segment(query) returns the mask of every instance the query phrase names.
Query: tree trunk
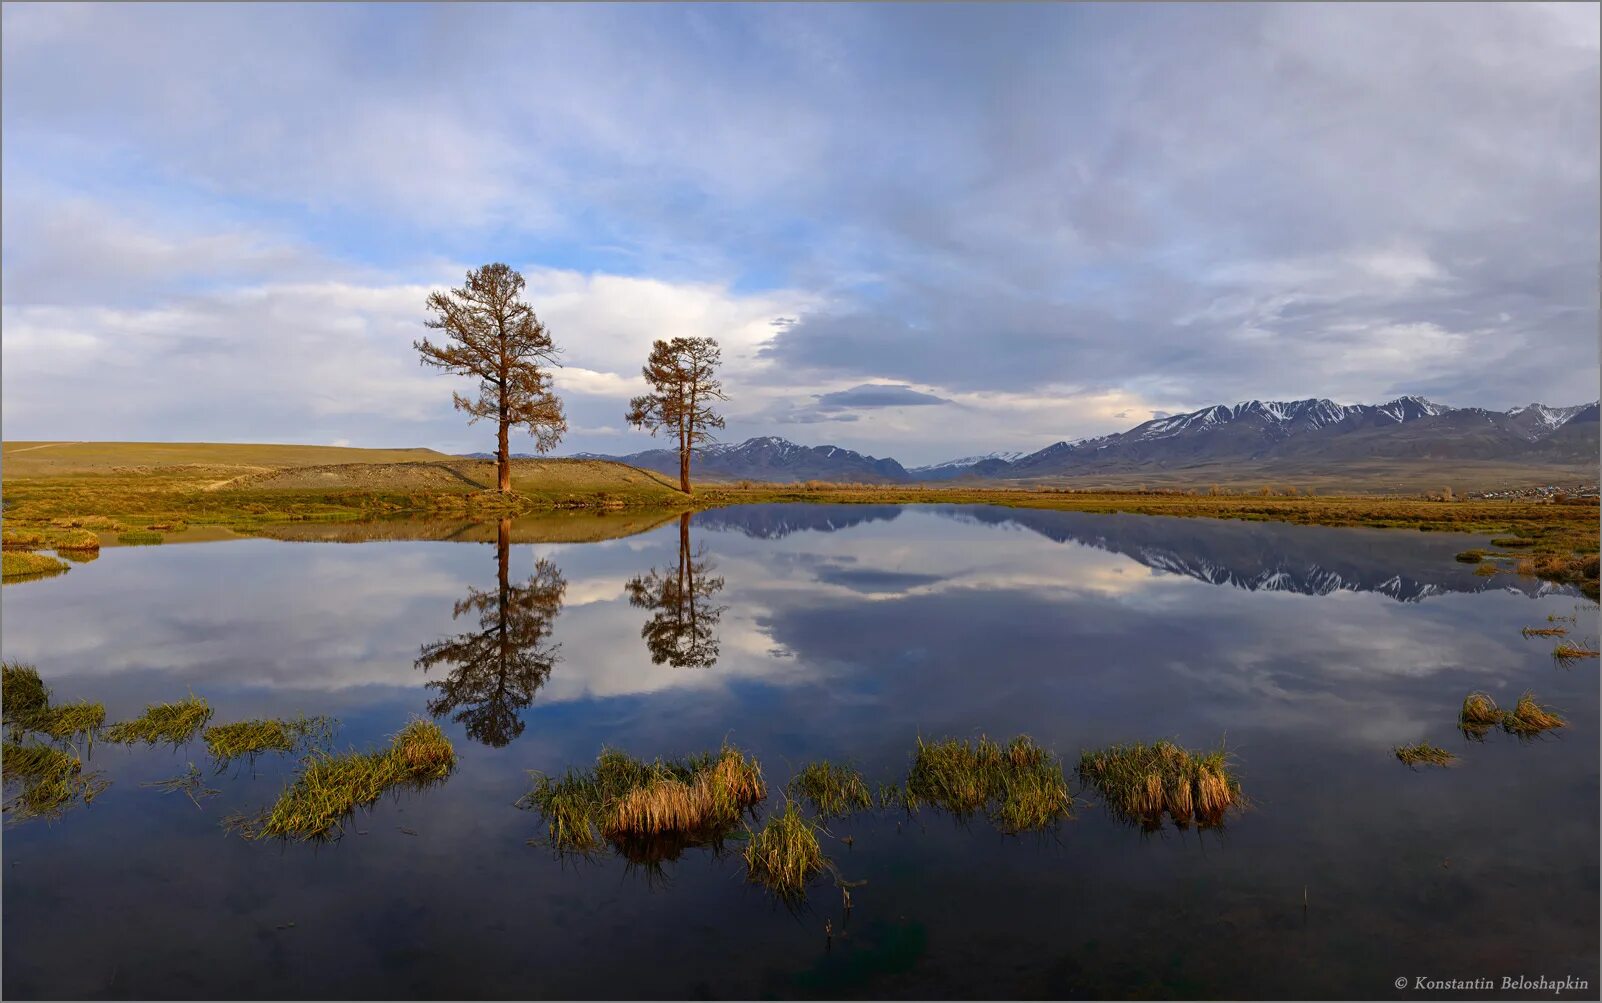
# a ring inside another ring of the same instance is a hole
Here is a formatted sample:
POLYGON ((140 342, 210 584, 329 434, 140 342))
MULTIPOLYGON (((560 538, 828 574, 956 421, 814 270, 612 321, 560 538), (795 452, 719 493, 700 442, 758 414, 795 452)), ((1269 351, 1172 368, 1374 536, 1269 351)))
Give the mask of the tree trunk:
POLYGON ((681 426, 680 437, 680 472, 681 490, 687 494, 691 494, 690 473, 690 459, 691 445, 688 437, 681 426))
POLYGON ((497 458, 498 464, 498 490, 502 493, 509 493, 511 489, 511 476, 509 446, 509 423, 503 418, 499 421, 497 458))

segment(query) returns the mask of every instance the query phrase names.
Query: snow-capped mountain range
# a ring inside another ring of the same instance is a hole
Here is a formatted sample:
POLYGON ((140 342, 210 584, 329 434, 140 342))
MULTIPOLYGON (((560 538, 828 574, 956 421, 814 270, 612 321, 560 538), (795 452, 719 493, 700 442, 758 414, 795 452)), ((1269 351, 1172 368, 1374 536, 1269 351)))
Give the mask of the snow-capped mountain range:
MULTIPOLYGON (((1553 408, 1538 402, 1501 412, 1477 408, 1454 408, 1413 395, 1378 404, 1338 404, 1322 397, 1293 401, 1249 401, 1156 418, 1121 433, 1058 442, 1034 452, 997 452, 909 468, 890 458, 878 458, 834 445, 803 446, 772 435, 699 449, 694 471, 704 477, 783 481, 816 480, 891 483, 969 478, 999 480, 1199 468, 1239 462, 1294 462, 1300 470, 1327 466, 1333 472, 1348 462, 1382 460, 1455 460, 1568 465, 1595 463, 1598 449, 1598 403, 1553 408)), ((678 472, 676 452, 656 449, 624 456, 576 455, 616 460, 671 474, 678 472)))

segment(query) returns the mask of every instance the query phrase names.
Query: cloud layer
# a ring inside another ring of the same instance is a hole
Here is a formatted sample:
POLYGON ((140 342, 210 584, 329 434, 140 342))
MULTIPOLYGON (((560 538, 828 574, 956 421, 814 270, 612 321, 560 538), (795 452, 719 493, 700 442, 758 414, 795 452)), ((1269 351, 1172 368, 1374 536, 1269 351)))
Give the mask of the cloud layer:
POLYGON ((531 298, 564 347, 574 449, 629 450, 649 441, 620 427, 652 338, 707 333, 725 342, 731 438, 772 432, 921 462, 1122 429, 1148 414, 1241 399, 1316 395, 1370 402, 1413 391, 1458 404, 1572 403, 1597 396, 1599 28, 1595 6, 875 7, 145 7, 12 5, 3 16, 3 419, 7 438, 219 438, 483 447, 449 410, 449 381, 418 369, 410 351, 426 293, 485 260, 506 260, 528 273, 531 298))

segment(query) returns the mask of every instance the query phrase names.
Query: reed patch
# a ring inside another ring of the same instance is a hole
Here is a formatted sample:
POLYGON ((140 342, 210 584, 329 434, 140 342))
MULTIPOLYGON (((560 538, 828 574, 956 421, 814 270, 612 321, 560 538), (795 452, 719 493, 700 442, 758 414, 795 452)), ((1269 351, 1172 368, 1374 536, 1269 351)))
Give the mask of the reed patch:
POLYGON ((388 748, 364 753, 352 752, 339 755, 315 754, 306 761, 300 773, 269 809, 255 817, 236 815, 225 820, 225 827, 252 839, 271 838, 310 840, 331 838, 341 832, 344 820, 359 808, 373 804, 388 791, 408 787, 419 790, 446 779, 456 767, 454 747, 436 723, 416 719, 394 735, 388 748))
POLYGON ((1421 765, 1428 765, 1444 767, 1452 765, 1456 760, 1456 756, 1444 749, 1426 742, 1419 742, 1411 745, 1398 746, 1393 749, 1393 753, 1398 760, 1411 768, 1416 768, 1421 765))
POLYGON ((827 862, 818 842, 816 824, 802 815, 794 803, 787 801, 783 811, 770 815, 761 828, 750 833, 743 854, 747 867, 747 880, 762 885, 782 899, 794 902, 804 897, 808 881, 823 870, 827 862))
POLYGON ((303 715, 292 719, 257 719, 207 727, 201 734, 214 761, 221 767, 237 759, 252 759, 265 752, 288 753, 307 750, 331 741, 337 724, 333 719, 325 716, 307 717, 303 715))
POLYGON ((1061 761, 1027 736, 1018 736, 1004 746, 982 735, 976 742, 955 739, 926 743, 920 736, 901 798, 908 811, 915 811, 925 804, 939 807, 962 819, 982 812, 1002 831, 1013 833, 1048 828, 1072 816, 1072 803, 1061 761))
POLYGON ((204 699, 191 694, 177 702, 149 705, 139 717, 114 724, 105 731, 105 740, 115 744, 169 744, 177 747, 190 742, 212 717, 214 711, 204 699))
POLYGON ((589 854, 606 842, 632 861, 671 859, 688 846, 718 844, 736 829, 749 810, 766 798, 767 792, 759 764, 734 746, 725 745, 718 753, 699 755, 676 761, 640 761, 617 749, 604 749, 590 771, 571 770, 559 777, 535 773, 533 789, 517 801, 518 807, 538 812, 546 823, 548 845, 559 852, 589 854))
POLYGON ((1150 830, 1160 829, 1165 812, 1182 829, 1193 821, 1202 827, 1221 826, 1229 809, 1244 807, 1244 797, 1223 748, 1205 753, 1191 752, 1165 740, 1150 744, 1136 743, 1083 753, 1079 768, 1080 778, 1098 791, 1110 812, 1117 818, 1150 830))
POLYGON ((791 796, 802 798, 810 802, 816 814, 824 818, 845 816, 857 811, 873 808, 873 797, 860 772, 853 767, 835 764, 825 759, 804 765, 789 782, 787 789, 791 796))

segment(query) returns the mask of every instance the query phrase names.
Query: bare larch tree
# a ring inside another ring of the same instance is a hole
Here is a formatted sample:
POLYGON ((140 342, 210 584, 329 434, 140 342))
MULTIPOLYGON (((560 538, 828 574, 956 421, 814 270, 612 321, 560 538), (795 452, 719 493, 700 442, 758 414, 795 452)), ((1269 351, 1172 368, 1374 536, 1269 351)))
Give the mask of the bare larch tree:
POLYGON ((654 435, 660 428, 677 437, 680 466, 681 491, 691 493, 691 454, 699 444, 711 440, 711 430, 724 428, 724 419, 712 409, 713 403, 728 400, 714 374, 721 360, 719 347, 713 338, 677 337, 668 341, 656 340, 642 372, 651 389, 650 393, 632 398, 626 419, 630 424, 647 429, 654 435))
POLYGON ((445 332, 447 343, 435 346, 426 338, 413 344, 423 363, 453 374, 479 377, 479 393, 475 400, 453 392, 454 407, 471 415, 470 424, 486 417, 497 422, 498 491, 511 491, 509 430, 523 426, 535 440, 536 451, 543 453, 557 445, 567 428, 562 402, 553 394, 550 367, 556 365, 557 347, 530 305, 519 298, 525 284, 523 276, 505 264, 493 263, 468 272, 464 287, 430 294, 426 303, 431 315, 425 326, 445 332))

